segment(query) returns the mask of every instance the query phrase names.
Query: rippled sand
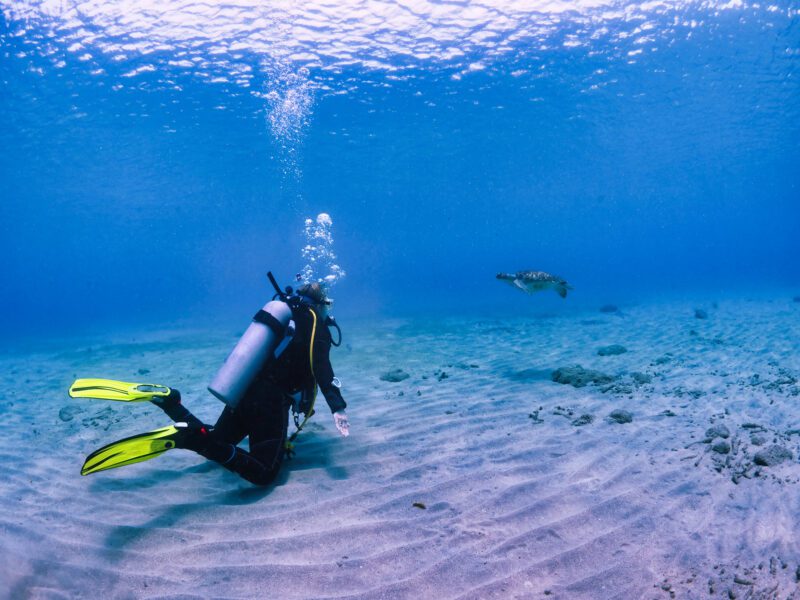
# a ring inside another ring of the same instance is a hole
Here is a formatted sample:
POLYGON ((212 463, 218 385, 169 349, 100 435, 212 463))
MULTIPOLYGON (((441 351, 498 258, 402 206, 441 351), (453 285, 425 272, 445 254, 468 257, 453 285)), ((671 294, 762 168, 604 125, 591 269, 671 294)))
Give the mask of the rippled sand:
POLYGON ((168 424, 156 407, 69 399, 65 392, 74 377, 97 376, 162 383, 178 387, 197 416, 213 422, 221 407, 203 388, 236 339, 232 332, 144 333, 135 339, 75 342, 70 348, 2 356, 0 408, 3 418, 0 541, 0 587, 11 598, 125 597, 436 598, 617 598, 796 597, 800 575, 800 446, 800 304, 779 298, 771 302, 747 300, 626 306, 616 313, 589 312, 510 319, 399 320, 345 327, 345 345, 332 356, 350 406, 352 436, 340 439, 324 406, 300 439, 296 454, 275 486, 262 491, 189 452, 174 451, 152 461, 86 477, 78 475, 85 454, 109 441, 168 424), (581 388, 551 381, 554 369, 578 364, 611 377, 581 388), (774 466, 756 465, 755 453, 774 444, 791 451, 792 458, 774 466), (622 424, 607 418, 614 409, 630 411, 633 421, 622 424), (707 429, 723 424, 730 436, 708 441, 707 429), (624 345, 624 354, 598 356, 599 347, 624 345), (409 376, 395 383, 380 378, 396 368, 409 376), (710 449, 720 440, 729 443, 727 454, 710 449), (706 310, 708 319, 695 318, 695 308, 706 310))

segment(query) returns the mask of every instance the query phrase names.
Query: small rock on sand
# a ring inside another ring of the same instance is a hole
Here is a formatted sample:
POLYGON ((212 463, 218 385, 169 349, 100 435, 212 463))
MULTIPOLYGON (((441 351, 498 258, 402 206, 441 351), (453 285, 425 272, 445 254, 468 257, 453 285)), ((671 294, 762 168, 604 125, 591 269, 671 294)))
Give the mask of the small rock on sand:
POLYGON ((723 439, 717 439, 711 446, 711 450, 717 453, 722 454, 727 454, 730 452, 731 448, 730 444, 727 440, 723 439))
POLYGON ((597 354, 600 356, 606 356, 619 355, 627 352, 627 350, 624 346, 617 344, 612 344, 614 345, 605 346, 598 349, 597 354))
POLYGON ((142 368, 138 369, 138 374, 141 375, 146 375, 150 373, 150 370, 146 368, 142 368))
POLYGON ((583 387, 591 383, 596 384, 604 384, 611 383, 614 379, 613 377, 598 371, 583 368, 580 364, 568 367, 561 367, 552 372, 551 377, 552 381, 578 388, 583 387))
POLYGON ((707 319, 708 315, 706 311, 702 309, 695 309, 694 315, 696 319, 707 319))
POLYGON ((609 419, 616 422, 621 424, 628 423, 632 422, 633 418, 633 414, 627 410, 616 409, 609 414, 609 419))
POLYGON ((717 424, 706 430, 705 434, 707 438, 713 439, 716 438, 727 438, 730 436, 730 432, 728 428, 723 424, 717 424))
POLYGON ((76 414, 83 412, 83 409, 78 406, 73 405, 62 407, 59 412, 59 417, 62 421, 66 422, 72 420, 76 414))
POLYGON ((409 378, 411 376, 402 370, 402 369, 398 368, 387 372, 380 376, 381 380, 389 382, 399 382, 409 378))
POLYGON ((641 385, 648 384, 652 382, 652 376, 648 374, 640 372, 632 372, 631 375, 632 378, 637 385, 641 385))
POLYGON ((792 452, 784 447, 776 444, 770 446, 767 448, 756 453, 754 457, 754 461, 757 465, 766 466, 774 466, 793 458, 792 452))
POLYGON ((671 361, 673 357, 671 353, 666 353, 666 354, 654 360, 653 363, 655 365, 662 365, 667 364, 671 361))
POLYGON ((585 425, 590 424, 594 421, 594 416, 590 414, 582 414, 581 416, 571 421, 571 425, 576 426, 581 426, 585 425))
POLYGON ((603 313, 614 313, 618 312, 618 307, 615 305, 611 304, 607 304, 600 307, 599 311, 603 313))
POLYGON ((767 441, 766 437, 762 435, 757 434, 753 434, 750 439, 751 443, 752 444, 756 446, 760 446, 764 445, 767 441))

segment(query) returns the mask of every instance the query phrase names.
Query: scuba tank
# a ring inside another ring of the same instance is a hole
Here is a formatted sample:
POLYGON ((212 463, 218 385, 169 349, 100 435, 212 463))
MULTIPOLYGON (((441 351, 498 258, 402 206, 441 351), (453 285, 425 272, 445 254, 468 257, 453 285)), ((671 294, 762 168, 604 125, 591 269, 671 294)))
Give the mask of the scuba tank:
MULTIPOLYGON (((294 334, 294 325, 292 309, 304 305, 311 307, 316 305, 304 297, 293 294, 292 287, 287 287, 285 292, 281 290, 271 272, 267 275, 277 293, 253 318, 251 323, 207 388, 212 394, 231 408, 235 408, 250 386, 258 373, 269 359, 278 357, 291 341, 294 334)), ((331 340, 332 346, 340 346, 342 337, 341 330, 333 317, 328 315, 326 309, 322 314, 321 324, 335 328, 338 332, 338 342, 331 340)), ((327 309, 331 302, 327 300, 322 308, 327 309)), ((309 410, 313 411, 313 400, 311 400, 309 410)), ((311 342, 313 347, 313 334, 311 342)))
POLYGON ((278 292, 275 297, 256 313, 251 323, 209 385, 207 390, 234 410, 266 361, 286 335, 292 315, 291 307, 284 300, 288 298, 277 285, 271 273, 268 273, 269 278, 278 292))

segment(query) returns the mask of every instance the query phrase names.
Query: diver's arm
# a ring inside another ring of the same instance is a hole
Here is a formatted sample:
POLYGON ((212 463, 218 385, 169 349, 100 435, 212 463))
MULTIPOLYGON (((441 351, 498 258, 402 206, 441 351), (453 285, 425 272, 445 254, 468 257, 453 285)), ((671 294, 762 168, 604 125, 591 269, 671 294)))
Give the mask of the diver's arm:
POLYGON ((340 434, 345 437, 349 436, 349 424, 348 417, 345 411, 346 404, 337 386, 333 384, 333 377, 330 385, 322 390, 326 400, 332 412, 335 425, 340 434))
POLYGON ((331 343, 330 335, 327 331, 315 341, 314 354, 314 372, 317 383, 325 398, 332 412, 335 425, 340 434, 345 437, 349 435, 349 424, 348 417, 345 412, 346 404, 341 394, 338 381, 335 377, 329 358, 331 343))
POLYGON ((342 410, 343 412, 347 405, 342 396, 338 386, 334 382, 335 379, 333 369, 330 362, 329 356, 331 344, 330 335, 324 335, 328 332, 325 329, 323 334, 318 336, 314 345, 314 364, 313 369, 317 384, 322 392, 333 414, 342 410))

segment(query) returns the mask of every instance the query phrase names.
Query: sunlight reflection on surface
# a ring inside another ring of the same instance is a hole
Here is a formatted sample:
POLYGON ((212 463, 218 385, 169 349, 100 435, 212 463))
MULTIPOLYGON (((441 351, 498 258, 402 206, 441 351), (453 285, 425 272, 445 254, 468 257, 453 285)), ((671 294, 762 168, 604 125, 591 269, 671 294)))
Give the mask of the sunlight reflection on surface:
MULTIPOLYGON (((745 9, 745 3, 738 0, 726 2, 693 2, 666 0, 641 3, 606 0, 590 0, 581 2, 512 0, 485 0, 478 2, 450 2, 363 0, 264 3, 258 0, 218 3, 171 0, 139 0, 91 1, 32 0, 5 7, 5 17, 19 27, 12 35, 25 35, 27 29, 39 31, 42 54, 56 55, 53 36, 82 61, 92 62, 98 52, 121 62, 137 59, 148 61, 123 73, 131 77, 154 70, 163 64, 175 69, 190 69, 247 87, 253 84, 253 55, 284 65, 335 71, 357 65, 364 69, 397 72, 422 65, 446 67, 465 74, 490 67, 494 61, 510 54, 558 47, 590 49, 596 40, 612 40, 639 54, 660 40, 670 40, 678 29, 690 29, 704 25, 698 13, 712 17, 722 11, 745 9)), ((767 6, 762 11, 784 11, 789 16, 790 9, 767 6)))
MULTIPOLYGON (((438 89, 480 76, 484 82, 496 75, 515 77, 521 90, 551 75, 559 65, 570 64, 572 81, 559 83, 562 90, 577 86, 581 94, 597 94, 620 81, 620 67, 659 61, 681 41, 694 40, 699 33, 712 37, 722 23, 751 21, 763 29, 791 30, 799 12, 791 5, 765 5, 741 0, 717 1, 656 0, 644 3, 613 0, 556 1, 492 0, 453 2, 369 0, 317 0, 308 2, 247 0, 212 2, 187 0, 30 0, 3 6, 0 43, 32 75, 65 72, 71 80, 79 73, 85 86, 93 79, 115 91, 183 90, 189 78, 222 87, 228 100, 243 94, 257 98, 265 109, 266 126, 288 155, 294 153, 318 98, 327 95, 349 94, 414 82, 423 74, 443 79, 438 89)), ((787 34, 784 61, 795 57, 800 50, 787 34)), ((688 59, 677 54, 676 70, 688 59)), ((532 103, 541 98, 541 92, 531 93, 532 103)))

